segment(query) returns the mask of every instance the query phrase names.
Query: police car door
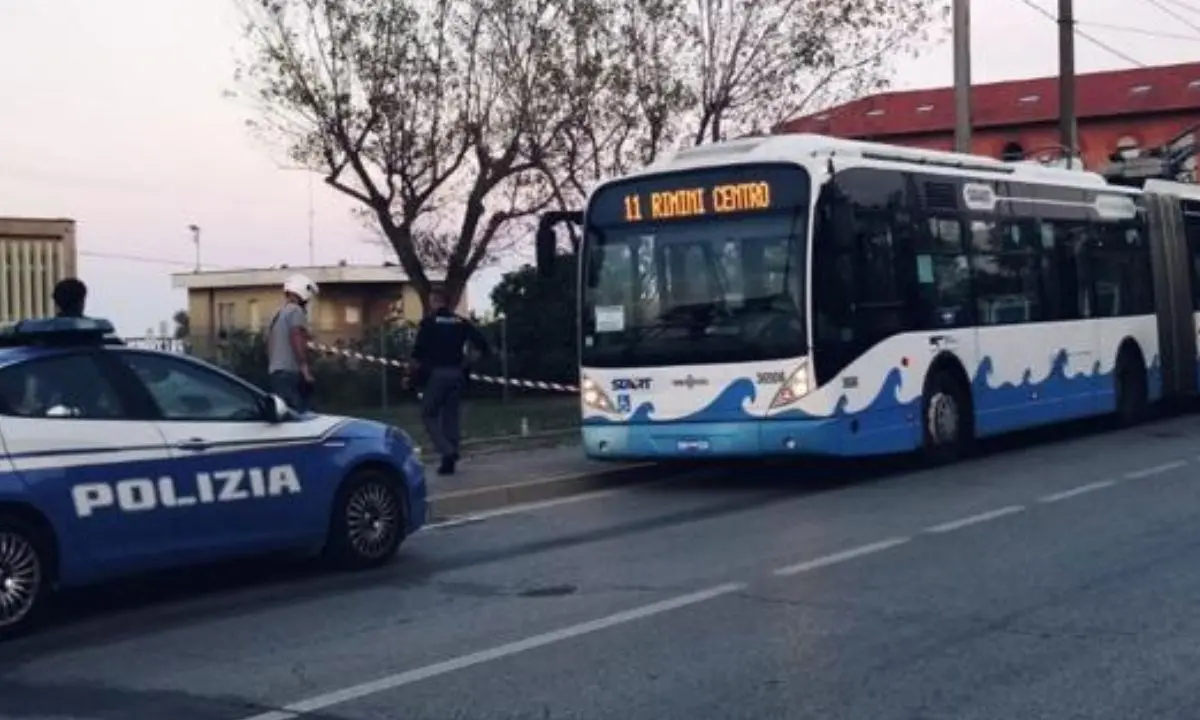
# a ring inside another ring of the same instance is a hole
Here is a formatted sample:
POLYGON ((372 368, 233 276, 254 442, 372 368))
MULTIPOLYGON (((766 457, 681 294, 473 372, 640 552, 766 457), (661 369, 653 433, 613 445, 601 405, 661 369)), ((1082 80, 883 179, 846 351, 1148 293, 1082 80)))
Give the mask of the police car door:
POLYGON ((31 355, 29 359, 0 368, 0 438, 34 505, 45 512, 58 535, 63 576, 74 578, 113 571, 144 569, 172 556, 175 549, 170 514, 161 512, 157 480, 167 470, 169 458, 164 438, 151 420, 138 418, 136 402, 127 396, 96 359, 105 351, 82 349, 74 351, 50 350, 31 355))
POLYGON ((180 356, 129 349, 112 352, 136 377, 159 410, 158 426, 173 456, 173 489, 180 503, 188 503, 179 515, 193 520, 188 524, 197 534, 197 550, 220 555, 280 549, 312 536, 313 528, 326 525, 327 517, 312 493, 306 494, 305 484, 311 481, 313 460, 320 437, 309 438, 313 431, 302 423, 267 423, 263 393, 241 381, 212 367, 180 356))

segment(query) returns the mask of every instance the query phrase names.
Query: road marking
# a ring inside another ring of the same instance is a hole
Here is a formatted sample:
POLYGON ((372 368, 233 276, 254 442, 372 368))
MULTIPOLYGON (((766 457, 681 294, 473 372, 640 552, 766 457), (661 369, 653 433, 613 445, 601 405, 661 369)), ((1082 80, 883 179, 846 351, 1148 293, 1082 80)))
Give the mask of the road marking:
POLYGON ((635 463, 584 472, 565 474, 525 481, 445 492, 429 496, 429 501, 433 503, 443 500, 489 493, 515 490, 530 487, 593 478, 601 478, 625 472, 653 467, 656 463, 635 463))
MULTIPOLYGON (((445 520, 426 525, 424 529, 438 529, 454 527, 478 522, 492 518, 514 514, 534 511, 609 497, 618 494, 618 489, 610 489, 563 497, 542 501, 525 503, 449 518, 445 520)), ((648 483, 638 486, 643 488, 655 483, 648 483)))
POLYGON ((825 567, 863 556, 883 551, 909 542, 911 538, 898 537, 850 549, 774 570, 773 574, 777 576, 789 576, 825 567))
POLYGON ((280 709, 245 718, 242 720, 292 720, 330 707, 420 682, 432 678, 642 619, 705 602, 726 595, 744 590, 747 586, 742 583, 730 583, 635 608, 597 619, 407 671, 309 698, 286 706, 280 709))
POLYGON ((1168 472, 1183 467, 1187 465, 1187 461, 1181 460, 1127 473, 1123 477, 1128 480, 1136 480, 1168 472))
POLYGON ((1037 502, 1047 504, 1056 502, 1079 496, 1088 493, 1111 487, 1117 484, 1115 480, 1103 480, 1078 486, 1064 491, 1043 496, 1038 498, 1037 502))
POLYGON ((930 533, 946 533, 1013 514, 1022 512, 1027 508, 1017 505, 1013 505, 986 512, 926 528, 924 531, 930 533))

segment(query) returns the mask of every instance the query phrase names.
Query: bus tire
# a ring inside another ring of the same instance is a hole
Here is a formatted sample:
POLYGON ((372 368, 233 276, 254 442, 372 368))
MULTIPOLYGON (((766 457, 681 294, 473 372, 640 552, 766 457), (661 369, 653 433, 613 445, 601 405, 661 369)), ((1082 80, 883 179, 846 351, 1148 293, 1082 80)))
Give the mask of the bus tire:
POLYGON ((1138 353, 1126 346, 1119 354, 1114 375, 1116 402, 1116 418, 1119 426, 1130 426, 1140 423, 1146 418, 1148 411, 1148 381, 1145 366, 1138 353))
POLYGON ((968 390, 959 379, 945 369, 937 369, 927 382, 922 400, 923 454, 927 461, 936 464, 945 464, 959 459, 966 454, 972 440, 972 410, 968 390))

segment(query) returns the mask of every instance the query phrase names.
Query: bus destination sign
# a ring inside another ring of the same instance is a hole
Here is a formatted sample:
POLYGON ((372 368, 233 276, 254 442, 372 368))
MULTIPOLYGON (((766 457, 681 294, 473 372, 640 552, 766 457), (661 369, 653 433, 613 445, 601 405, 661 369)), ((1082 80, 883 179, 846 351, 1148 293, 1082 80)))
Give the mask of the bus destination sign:
POLYGON ((802 167, 781 163, 757 163, 715 167, 642 176, 607 186, 592 197, 588 210, 589 224, 604 226, 711 219, 740 215, 772 213, 808 206, 810 184, 808 175, 802 167))
POLYGON ((732 183, 638 193, 627 193, 624 197, 624 216, 626 222, 635 222, 693 218, 708 215, 717 215, 739 212, 763 211, 772 209, 772 197, 771 184, 765 181, 732 183))

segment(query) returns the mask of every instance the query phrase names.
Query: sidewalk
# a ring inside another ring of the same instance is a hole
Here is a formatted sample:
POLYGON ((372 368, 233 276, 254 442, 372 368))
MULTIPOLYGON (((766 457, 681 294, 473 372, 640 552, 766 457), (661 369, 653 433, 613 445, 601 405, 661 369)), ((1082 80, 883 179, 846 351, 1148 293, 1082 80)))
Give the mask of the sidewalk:
POLYGON ((430 502, 429 520, 433 522, 462 514, 480 512, 510 505, 540 501, 637 481, 651 476, 657 468, 651 463, 629 463, 603 462, 587 459, 577 444, 540 448, 525 448, 464 457, 460 461, 455 475, 443 477, 436 474, 437 458, 426 458, 427 483, 430 502))

